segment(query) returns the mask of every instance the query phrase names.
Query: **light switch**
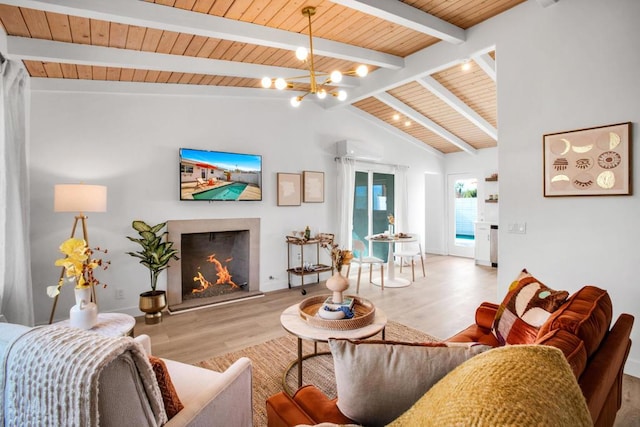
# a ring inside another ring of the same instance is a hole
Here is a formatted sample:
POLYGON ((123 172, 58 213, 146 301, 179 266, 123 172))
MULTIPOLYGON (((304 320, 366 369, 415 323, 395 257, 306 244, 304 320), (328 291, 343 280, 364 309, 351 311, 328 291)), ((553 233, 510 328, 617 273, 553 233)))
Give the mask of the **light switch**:
POLYGON ((508 223, 507 231, 508 233, 517 234, 526 234, 526 222, 522 222, 524 223, 508 223))

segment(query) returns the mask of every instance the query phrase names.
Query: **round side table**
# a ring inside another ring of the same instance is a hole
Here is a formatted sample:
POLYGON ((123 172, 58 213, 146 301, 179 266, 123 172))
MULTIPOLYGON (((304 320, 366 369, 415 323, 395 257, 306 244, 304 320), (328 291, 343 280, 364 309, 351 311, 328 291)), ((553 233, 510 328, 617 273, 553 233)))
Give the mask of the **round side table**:
MULTIPOLYGON (((134 329, 136 321, 134 317, 123 313, 98 313, 97 318, 98 321, 97 325, 88 330, 105 336, 117 337, 120 336, 129 336, 133 337, 134 329)), ((69 319, 54 323, 57 325, 64 326, 69 326, 69 319)))

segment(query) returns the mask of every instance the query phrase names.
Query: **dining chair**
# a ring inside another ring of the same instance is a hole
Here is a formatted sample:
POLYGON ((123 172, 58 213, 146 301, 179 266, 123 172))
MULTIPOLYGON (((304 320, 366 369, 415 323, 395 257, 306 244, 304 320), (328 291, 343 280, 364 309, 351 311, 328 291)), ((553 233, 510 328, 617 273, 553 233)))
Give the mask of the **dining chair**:
POLYGON ((402 245, 400 250, 393 252, 393 256, 400 259, 400 273, 402 273, 402 270, 405 259, 408 259, 410 263, 412 271, 412 281, 415 281, 415 260, 416 256, 420 256, 421 266, 422 264, 423 277, 426 277, 424 262, 424 257, 419 236, 417 242, 397 243, 402 245))
POLYGON ((354 256, 357 252, 357 258, 355 255, 347 269, 347 277, 349 276, 351 264, 358 264, 358 271, 356 293, 359 293, 362 265, 368 265, 369 269, 369 282, 372 283, 372 273, 374 265, 380 265, 381 283, 381 289, 384 290, 384 267, 385 261, 379 258, 371 256, 364 256, 365 250, 365 245, 363 241, 359 240, 354 240, 353 245, 354 256))

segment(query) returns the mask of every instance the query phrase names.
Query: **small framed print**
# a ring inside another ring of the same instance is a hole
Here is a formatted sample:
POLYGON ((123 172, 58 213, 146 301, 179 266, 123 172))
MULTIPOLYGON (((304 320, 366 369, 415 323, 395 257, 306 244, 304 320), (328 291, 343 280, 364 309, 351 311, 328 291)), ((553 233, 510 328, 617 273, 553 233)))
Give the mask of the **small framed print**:
POLYGON ((277 173, 277 206, 301 206, 301 175, 293 173, 277 173))
POLYGON ((303 201, 306 203, 320 203, 324 202, 324 172, 304 171, 303 174, 303 201))
POLYGON ((631 122, 543 135, 544 197, 566 196, 631 195, 631 122))

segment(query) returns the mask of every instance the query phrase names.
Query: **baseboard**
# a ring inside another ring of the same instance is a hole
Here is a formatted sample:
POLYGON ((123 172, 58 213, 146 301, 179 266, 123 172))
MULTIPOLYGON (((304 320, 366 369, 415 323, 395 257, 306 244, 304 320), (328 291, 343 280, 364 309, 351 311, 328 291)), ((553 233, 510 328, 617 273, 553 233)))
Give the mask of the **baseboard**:
MULTIPOLYGON (((125 307, 116 309, 110 312, 122 313, 130 315, 134 317, 136 317, 144 315, 144 313, 140 310, 138 306, 134 306, 130 307, 125 307)), ((108 311, 102 310, 101 311, 99 307, 99 311, 105 312, 106 313, 110 311, 108 311)))
POLYGON ((425 254, 439 255, 443 256, 446 255, 445 251, 439 248, 426 248, 424 252, 425 252, 425 254))
POLYGON ((267 282, 262 282, 260 285, 260 291, 265 292, 271 292, 281 290, 289 288, 288 287, 287 283, 283 281, 269 281, 267 282))
POLYGON ((625 374, 636 377, 636 378, 640 378, 640 360, 631 359, 629 358, 626 362, 624 372, 625 374))

